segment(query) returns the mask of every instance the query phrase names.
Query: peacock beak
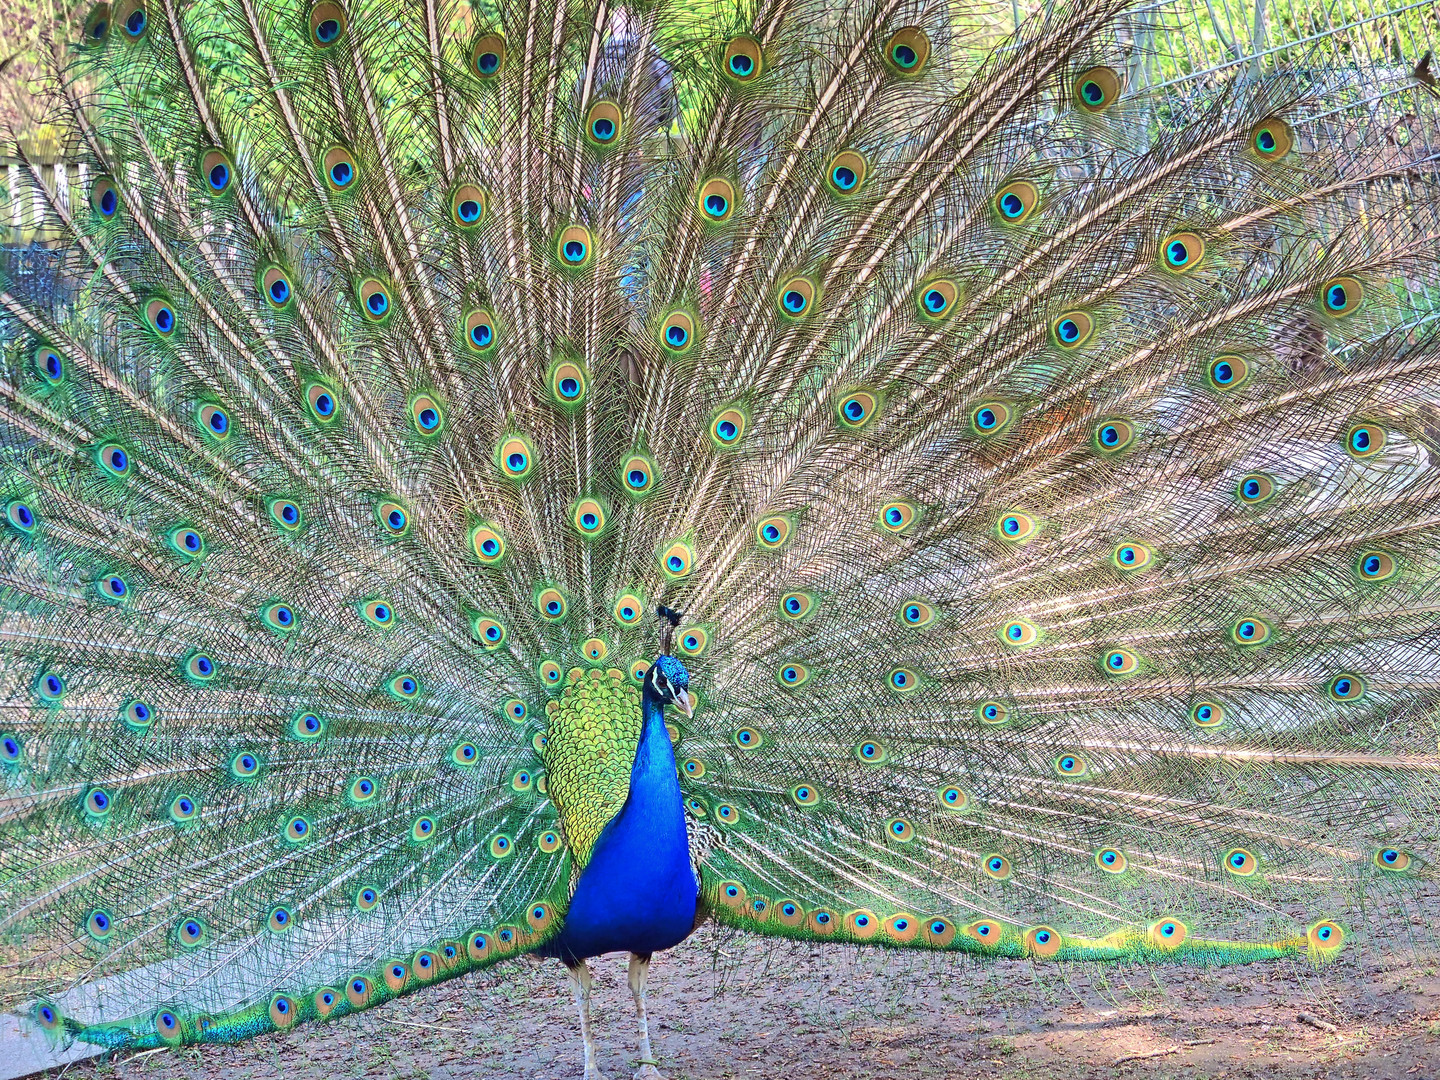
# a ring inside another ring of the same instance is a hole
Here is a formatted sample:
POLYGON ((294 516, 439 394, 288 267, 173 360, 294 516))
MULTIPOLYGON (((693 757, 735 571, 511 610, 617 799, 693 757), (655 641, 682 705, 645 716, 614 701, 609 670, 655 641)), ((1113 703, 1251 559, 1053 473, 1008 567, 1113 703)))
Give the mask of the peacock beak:
POLYGON ((680 687, 675 687, 673 692, 675 704, 683 711, 688 718, 693 718, 693 707, 687 690, 680 687))

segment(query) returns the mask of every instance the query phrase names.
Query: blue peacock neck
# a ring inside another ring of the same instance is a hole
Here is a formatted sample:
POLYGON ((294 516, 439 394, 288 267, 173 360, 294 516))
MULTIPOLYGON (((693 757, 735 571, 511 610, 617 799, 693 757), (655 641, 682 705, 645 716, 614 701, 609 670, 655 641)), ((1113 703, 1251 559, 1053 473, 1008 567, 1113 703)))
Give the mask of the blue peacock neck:
POLYGON ((629 792, 625 804, 601 833, 588 864, 580 875, 560 932, 542 951, 569 961, 621 950, 645 955, 677 944, 693 930, 698 889, 689 854, 688 837, 673 748, 664 721, 663 702, 647 680, 642 698, 642 730, 632 766, 629 792))

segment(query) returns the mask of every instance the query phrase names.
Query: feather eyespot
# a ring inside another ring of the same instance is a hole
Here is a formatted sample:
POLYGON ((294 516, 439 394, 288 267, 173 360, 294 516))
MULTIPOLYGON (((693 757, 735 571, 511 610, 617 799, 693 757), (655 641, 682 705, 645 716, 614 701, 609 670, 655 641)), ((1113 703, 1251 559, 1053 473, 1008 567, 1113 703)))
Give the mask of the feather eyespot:
POLYGON ((303 711, 296 714, 291 723, 290 733, 292 737, 303 742, 312 742, 316 741, 324 736, 326 728, 325 722, 316 713, 309 711, 303 711))
POLYGON ((867 390, 854 390, 840 397, 836 407, 838 419, 843 428, 854 430, 858 430, 869 425, 878 412, 880 401, 876 394, 867 390))
POLYGON ((1226 717, 1225 709, 1220 704, 1209 701, 1201 701, 1194 704, 1190 711, 1190 719, 1197 727, 1206 728, 1216 728, 1222 726, 1226 717))
POLYGON ((66 370, 64 360, 57 350, 47 345, 41 345, 36 348, 32 357, 32 366, 37 375, 51 386, 59 385, 64 379, 66 370))
POLYGON ((492 838, 488 846, 491 855, 498 860, 507 857, 512 853, 514 846, 513 841, 508 835, 501 833, 492 838))
POLYGON ((729 448, 737 445, 744 436, 748 423, 748 417, 745 411, 737 406, 731 406, 722 410, 712 421, 710 432, 713 443, 720 448, 729 448))
POLYGON ((506 701, 502 707, 501 712, 511 721, 518 724, 523 724, 528 717, 529 711, 525 702, 517 698, 513 698, 506 701))
POLYGON ((1375 865, 1384 870, 1395 872, 1402 872, 1409 869, 1412 860, 1408 853, 1392 848, 1382 848, 1377 850, 1374 857, 1375 865))
POLYGON ((498 565, 505 557, 506 547, 502 534, 493 525, 481 524, 474 527, 470 534, 470 546, 481 563, 490 566, 498 565))
POLYGON ((874 740, 865 740, 854 747, 854 755, 860 761, 867 764, 882 764, 888 760, 888 755, 882 744, 874 740))
POLYGON ((86 930, 90 937, 98 941, 104 941, 113 936, 115 929, 115 922, 110 912, 104 909, 95 909, 90 912, 85 923, 86 930))
POLYGON ((1235 848, 1226 852, 1222 861, 1226 870, 1233 875, 1243 877, 1249 877, 1254 875, 1258 869, 1259 864, 1257 858, 1248 850, 1241 848, 1235 848))
POLYGON ((391 537, 402 537, 408 533, 410 526, 410 516, 403 506, 394 501, 386 500, 376 504, 375 511, 376 517, 385 533, 391 537))
POLYGON ((846 913, 843 922, 844 928, 852 935, 862 940, 866 940, 872 937, 881 930, 881 923, 875 914, 867 909, 859 909, 846 913))
POLYGON ((205 684, 213 680, 217 672, 217 666, 210 656, 203 652, 196 651, 188 654, 182 665, 182 670, 187 679, 194 683, 205 684))
POLYGON ((678 638, 678 642, 681 652, 688 656, 701 656, 706 650, 709 643, 709 636, 706 628, 699 626, 690 626, 681 631, 678 638))
POLYGON ((1034 957, 1046 959, 1051 958, 1058 954, 1062 946, 1062 936, 1056 931, 1044 925, 1027 929, 1022 938, 1028 951, 1034 957))
POLYGON ((804 618, 813 612, 815 605, 814 596, 804 592, 789 592, 782 596, 779 603, 779 609, 781 616, 789 620, 796 621, 804 618))
POLYGON ((1000 640, 1005 644, 1014 648, 1027 648, 1041 639, 1041 632, 1035 624, 1026 619, 1017 618, 1008 622, 1001 627, 999 633, 1000 640))
POLYGON ((776 295, 777 304, 782 315, 788 318, 797 319, 807 316, 813 311, 817 291, 815 285, 808 278, 796 276, 783 283, 776 295))
POLYGON ((1307 929, 1307 947, 1321 958, 1327 958, 1335 953, 1342 947, 1345 935, 1341 927, 1333 921, 1325 920, 1307 929))
POLYGON ((438 831, 437 822, 431 817, 427 815, 418 818, 413 822, 410 831, 410 839, 416 843, 426 843, 432 840, 438 831))
POLYGON ((825 177, 827 185, 833 194, 843 198, 856 194, 863 185, 868 173, 868 163, 863 155, 853 150, 845 150, 835 155, 828 164, 825 177))
POLYGON ((374 780, 369 777, 362 776, 353 780, 347 791, 347 797, 352 804, 363 805, 374 800, 378 792, 378 786, 374 780))
POLYGON ((1137 654, 1126 648, 1115 648, 1105 653, 1101 659, 1101 668, 1106 674, 1118 677, 1127 676, 1136 672, 1140 666, 1140 659, 1137 654))
POLYGON ((760 731, 750 727, 743 727, 736 730, 731 739, 737 747, 744 750, 755 749, 763 745, 764 740, 760 731))
POLYGON ((1254 155, 1265 161, 1279 160, 1287 155, 1294 147, 1294 135, 1288 124, 1277 117, 1271 116, 1261 121, 1250 131, 1249 148, 1254 155))
POLYGON ((66 683, 63 677, 54 672, 46 672, 40 676, 37 682, 37 692, 40 699, 47 703, 53 704, 62 701, 66 690, 66 683))
POLYGON ((313 382, 305 387, 305 404, 310 408, 310 415, 323 424, 329 424, 338 414, 339 406, 334 390, 322 383, 313 382))
POLYGON ((920 628, 928 625, 935 619, 935 610, 928 603, 918 599, 913 599, 902 604, 898 615, 903 625, 914 628, 920 628))
POLYGON ((105 221, 113 220, 120 207, 120 197, 118 189, 108 176, 100 176, 92 183, 89 194, 89 203, 93 212, 105 221))
POLYGON ((115 601, 122 601, 128 598, 131 590, 126 581, 118 575, 112 574, 101 575, 96 584, 96 589, 103 599, 115 601))
POLYGON ((646 605, 642 598, 633 593, 625 593, 618 598, 612 611, 613 615, 617 622, 627 626, 636 624, 646 610, 646 605))
POLYGON ((1097 451, 1103 454, 1115 454, 1129 447, 1134 442, 1136 435, 1135 428, 1129 421, 1119 418, 1102 421, 1095 426, 1092 444, 1097 451))
POLYGON ((352 978, 347 982, 345 994, 347 1000, 353 1008, 358 1009, 364 1008, 369 1002, 372 991, 372 985, 370 979, 362 976, 357 976, 352 978))
POLYGON ((1056 774, 1066 778, 1077 778, 1086 775, 1088 771, 1088 765, 1085 758, 1076 753, 1065 753, 1053 760, 1053 767, 1056 774))
POLYGON ((222 195, 230 189, 234 178, 234 167, 227 155, 219 149, 211 149, 201 154, 198 164, 198 168, 205 190, 212 195, 222 195))
POLYGON ((904 533, 917 519, 919 515, 916 507, 908 502, 892 502, 882 507, 879 517, 880 525, 888 532, 898 534, 904 533))
POLYGON ((482 354, 488 351, 496 343, 497 335, 493 313, 487 309, 482 308, 472 310, 467 314, 463 328, 464 341, 471 351, 482 354))
POLYGON ((1120 75, 1110 67, 1098 66, 1083 72, 1076 80, 1074 86, 1074 95, 1076 103, 1087 112, 1096 113, 1103 111, 1115 102, 1121 93, 1123 84, 1120 75))
POLYGON ((1092 317, 1084 311, 1072 311, 1062 315, 1052 324, 1051 331, 1055 344, 1062 349, 1071 350, 1079 348, 1089 341, 1093 333, 1095 325, 1092 317))
POLYGON ((420 691, 420 683, 415 676, 408 674, 399 674, 394 676, 385 684, 389 693, 402 700, 410 700, 416 698, 420 691))
POLYGON ((1250 366, 1244 358, 1236 355, 1223 355, 1215 358, 1208 366, 1206 374, 1210 388, 1220 391, 1228 391, 1238 389, 1248 381, 1250 373, 1250 366))
POLYGON ((1348 673, 1342 673, 1331 678, 1326 685, 1327 694, 1333 700, 1346 703, 1360 700, 1365 694, 1367 688, 1365 682, 1360 676, 1348 673))
POLYGON ((591 145, 601 149, 617 145, 620 139, 624 122, 622 110, 612 101, 602 100, 596 102, 589 108, 584 121, 584 135, 591 145))
POLYGON ((262 763, 258 755, 247 751, 242 751, 231 757, 228 768, 233 779, 244 781, 253 780, 260 774, 262 763))
POLYGON ((391 961, 382 967, 382 976, 388 989, 393 993, 399 994, 404 988, 411 975, 409 964, 399 961, 391 961))
POLYGON ((1032 515, 1019 511, 1012 511, 1002 516, 997 523, 996 532, 1000 539, 1009 543, 1023 543, 1034 537, 1039 530, 1039 522, 1032 515))
POLYGON ((546 830, 540 834, 537 840, 537 847, 543 852, 548 854, 557 851, 561 846, 561 839, 557 832, 550 830, 546 830))
POLYGON ((758 43, 749 37, 736 37, 726 42, 721 57, 721 71, 729 79, 737 83, 748 83, 758 78, 762 71, 764 64, 762 51, 758 43))
POLYGON ((1395 557, 1388 552, 1376 549, 1363 552, 1355 563, 1355 572, 1361 581, 1372 583, 1384 582, 1394 576, 1398 568, 1398 563, 1395 557))
POLYGON ((134 460, 124 448, 114 443, 108 443, 101 446, 96 453, 96 459, 102 468, 110 475, 121 478, 127 477, 134 471, 135 465, 134 460))
POLYGON ((1359 308, 1364 296, 1364 289, 1360 282, 1353 277, 1343 276, 1330 279, 1320 287, 1320 308, 1326 315, 1337 318, 1342 318, 1351 314, 1359 308))
POLYGON ((473 766, 479 761, 479 751, 473 742, 465 741, 456 745, 451 752, 451 763, 464 767, 473 766))
POLYGON ((975 433, 983 437, 994 436, 1004 431, 1010 424, 1013 414, 1010 406, 1002 402, 993 401, 982 403, 970 411, 970 426, 975 433))
POLYGON ((536 903, 529 906, 526 913, 526 920, 532 931, 539 934, 550 927, 554 917, 554 912, 548 903, 536 903))
POLYGON ((1262 473, 1252 473, 1242 477, 1237 486, 1236 492, 1239 499, 1250 506, 1262 503, 1269 499, 1276 491, 1276 484, 1270 476, 1262 473))
POLYGON ((165 1043, 171 1045, 179 1043, 183 1037, 183 1027, 177 1011, 166 1008, 158 1011, 155 1015, 154 1025, 156 1032, 165 1043))
POLYGON ((726 221, 733 215, 736 203, 736 193, 733 185, 726 179, 717 177, 707 181, 700 187, 697 199, 697 204, 702 220, 711 224, 716 224, 726 221))
POLYGON ((262 620, 270 630, 284 635, 294 630, 298 624, 298 619, 293 609, 285 603, 270 603, 261 612, 262 620))
POLYGON ((803 783, 797 785, 790 790, 790 797, 795 804, 802 807, 809 807, 818 804, 820 798, 818 790, 811 784, 803 783))
POLYGON ((445 415, 442 407, 432 394, 425 393, 414 396, 410 404, 409 414, 412 425, 420 435, 429 437, 439 434, 443 428, 445 415))
POLYGON ((440 956, 428 949, 417 952, 410 966, 421 982, 428 982, 440 974, 442 966, 440 956))
POLYGON ((144 315, 146 324, 156 335, 163 339, 168 339, 173 336, 178 324, 178 320, 174 308, 168 300, 161 298, 152 298, 145 304, 144 315))
POLYGON ((783 547, 791 537, 794 523, 787 517, 782 515, 775 515, 761 520, 757 526, 756 532, 757 542, 763 550, 774 551, 783 547))
POLYGON ((276 934, 287 932, 294 923, 294 919, 289 909, 283 906, 277 906, 270 911, 266 920, 267 929, 276 934))
POLYGON ((178 554, 187 559, 196 560, 204 557, 207 547, 204 540, 198 532, 188 527, 180 527, 171 531, 168 535, 168 540, 173 550, 178 554))
POLYGON ((634 661, 630 666, 629 671, 629 676, 632 682, 637 685, 643 685, 649 670, 650 664, 646 661, 642 659, 634 661))
POLYGON ((327 151, 322 160, 322 174, 325 182, 332 191, 341 192, 351 190, 358 176, 358 166, 354 157, 347 149, 341 146, 334 146, 327 151))
POLYGON ((1236 621, 1230 628, 1230 638, 1234 644, 1242 646, 1258 646, 1268 641, 1272 635, 1273 629, 1268 622, 1257 617, 1247 616, 1236 621))
POLYGON ((1116 875, 1124 873, 1128 867, 1128 860, 1122 852, 1114 848, 1103 848, 1095 854, 1095 862, 1098 868, 1107 873, 1116 875))
POLYGON ((132 731, 141 732, 147 731, 154 724, 155 714, 151 707, 143 701, 131 700, 121 709, 120 718, 123 724, 132 731))
POLYGON ((631 497, 640 497, 650 494, 657 485, 657 475, 654 463, 646 456, 639 454, 633 454, 622 463, 620 471, 623 489, 631 497))
POLYGON ((913 941, 920 935, 923 925, 922 920, 909 913, 896 913, 882 922, 882 929, 888 939, 899 944, 907 944, 913 941))
POLYGON ((565 409, 576 407, 584 401, 588 385, 586 374, 579 364, 572 360, 563 360, 555 364, 550 374, 549 383, 551 393, 554 403, 565 409))
POLYGON ((970 802, 968 794, 958 786, 952 785, 946 785, 938 790, 937 798, 941 806, 947 810, 960 812, 969 808, 970 802))
POLYGON ((309 36, 312 45, 318 49, 326 49, 338 42, 345 33, 348 26, 348 21, 345 11, 340 5, 329 0, 323 0, 311 7, 308 18, 309 36))
POLYGON ((559 686, 563 673, 558 664, 552 660, 544 660, 538 665, 537 670, 543 684, 549 687, 559 686))
POLYGON ((1154 556, 1153 551, 1145 545, 1134 541, 1123 541, 1112 551, 1111 564, 1123 572, 1129 573, 1143 569, 1152 563, 1154 556))
POLYGON ((1174 919, 1162 919, 1152 924, 1147 930, 1147 938, 1152 945, 1164 949, 1169 949, 1177 947, 1188 937, 1188 928, 1184 923, 1174 919))
POLYGON ((676 310, 665 317, 659 329, 659 343, 666 351, 675 355, 682 355, 690 351, 696 340, 695 321, 689 313, 683 310, 676 310))
POLYGON ((473 230, 482 224, 488 204, 487 195, 483 189, 473 184, 462 184, 452 193, 450 201, 450 214, 452 223, 462 230, 473 230))
POLYGON ((686 776, 692 779, 698 779, 703 777, 706 772, 706 768, 703 762, 695 758, 691 758, 684 761, 681 767, 686 776))
POLYGON ((589 230, 579 225, 571 225, 562 230, 557 238, 555 249, 560 265, 567 270, 578 270, 588 265, 593 257, 593 241, 589 230))
POLYGON ((1369 422, 1353 423, 1346 430, 1344 441, 1346 451, 1351 457, 1362 460, 1375 456, 1383 450, 1387 441, 1387 432, 1382 426, 1369 422))
POLYGON ((168 814, 173 823, 180 824, 193 820, 199 814, 199 803, 192 797, 184 793, 173 798, 168 807, 168 814))
POLYGON ((359 613, 364 620, 374 626, 382 628, 388 628, 394 625, 395 615, 393 605, 388 601, 381 599, 373 599, 362 602, 358 607, 359 613))
POLYGON ((571 508, 571 524, 583 538, 592 539, 602 534, 606 527, 607 519, 605 508, 599 501, 593 498, 584 498, 577 501, 571 508))
POLYGON ((513 481, 522 481, 532 476, 535 465, 535 450, 527 439, 517 434, 502 440, 497 447, 495 461, 503 476, 513 481))
POLYGON ((262 268, 257 280, 257 290, 271 308, 278 311, 288 309, 294 300, 294 289, 290 275, 280 266, 272 264, 262 268))
POLYGON ((689 576, 694 570, 694 554, 689 544, 682 540, 675 540, 659 552, 658 559, 662 571, 669 579, 676 580, 689 576))
POLYGON ((338 1007, 341 996, 336 990, 327 987, 319 990, 313 995, 312 1002, 316 1015, 320 1019, 325 1019, 332 1015, 338 1007))
POLYGON ((914 691, 921 683, 915 671, 905 668, 897 668, 891 670, 886 677, 886 686, 893 692, 900 694, 908 694, 914 691))
POLYGON ((195 416, 196 422, 203 433, 214 441, 222 442, 229 438, 232 426, 228 413, 222 407, 211 404, 207 404, 197 408, 195 416))
POLYGON ((304 816, 296 815, 287 820, 282 831, 282 835, 287 842, 298 843, 308 840, 312 834, 313 830, 308 820, 304 816))
POLYGON ((1040 203, 1039 192, 1035 185, 1028 181, 1015 181, 1001 189, 996 195, 993 201, 993 207, 999 221, 1007 225, 1019 224, 1025 221, 1040 203))
POLYGON ((506 56, 505 40, 498 35, 488 34, 479 38, 472 47, 470 57, 470 67, 472 72, 484 80, 493 79, 502 69, 506 56))
POLYGON ((194 948, 204 943, 206 926, 202 920, 196 917, 188 917, 180 920, 175 929, 175 939, 177 943, 186 948, 194 948))
POLYGON ((362 315, 370 322, 379 324, 388 320, 393 310, 393 305, 388 288, 378 278, 365 278, 358 286, 357 293, 362 315))
POLYGON ((1182 275, 1193 271, 1202 263, 1205 252, 1204 240, 1194 232, 1185 231, 1173 234, 1163 239, 1160 244, 1161 256, 1160 262, 1163 269, 1173 274, 1182 275))
POLYGON ((976 709, 977 718, 984 724, 998 725, 1006 723, 1010 717, 1008 708, 999 701, 984 701, 976 709))
POLYGON ((886 824, 886 835, 890 840, 901 843, 908 843, 915 838, 916 833, 911 823, 904 819, 897 818, 889 820, 886 824))
POLYGON ((960 288, 955 281, 948 279, 936 279, 922 286, 916 293, 917 310, 922 319, 931 322, 941 321, 951 314, 960 296, 960 288))
POLYGON ((892 35, 886 43, 882 54, 886 64, 894 74, 904 77, 914 77, 924 71, 930 55, 931 47, 928 37, 920 27, 904 27, 892 35))
POLYGON ((82 802, 83 811, 86 817, 92 821, 101 821, 108 817, 113 805, 113 799, 109 792, 102 787, 92 787, 87 792, 82 802))
POLYGON ((536 608, 543 619, 553 622, 564 619, 568 611, 568 603, 563 593, 555 587, 548 587, 538 592, 535 598, 536 608))
POLYGON ((981 869, 990 878, 1001 881, 1007 880, 1011 876, 1012 870, 1010 861, 1005 857, 999 854, 992 853, 984 857, 981 861, 981 869))
POLYGON ((777 678, 781 685, 792 688, 802 685, 807 681, 810 676, 809 669, 804 665, 792 662, 781 665, 777 672, 777 678))

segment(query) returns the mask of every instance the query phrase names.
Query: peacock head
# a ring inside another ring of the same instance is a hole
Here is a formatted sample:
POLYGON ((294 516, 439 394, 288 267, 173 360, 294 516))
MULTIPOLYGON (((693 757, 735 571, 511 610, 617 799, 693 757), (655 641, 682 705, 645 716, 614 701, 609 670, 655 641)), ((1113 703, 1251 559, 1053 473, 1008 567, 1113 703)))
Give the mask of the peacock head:
POLYGON ((654 696, 661 705, 676 704, 688 717, 693 717, 693 707, 689 692, 689 674, 679 660, 669 655, 660 655, 646 675, 646 691, 654 696))

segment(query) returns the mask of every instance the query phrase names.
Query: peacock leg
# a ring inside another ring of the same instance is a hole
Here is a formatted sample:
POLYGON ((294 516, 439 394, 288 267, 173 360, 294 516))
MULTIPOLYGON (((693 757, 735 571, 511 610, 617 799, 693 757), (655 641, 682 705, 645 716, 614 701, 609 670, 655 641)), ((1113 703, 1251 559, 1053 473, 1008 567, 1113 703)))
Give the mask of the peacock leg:
POLYGON ((634 1080, 666 1080, 658 1069, 658 1062, 654 1057, 650 1042, 645 1004, 645 991, 651 957, 649 954, 632 954, 628 969, 629 985, 635 1002, 639 1031, 639 1068, 634 1075, 634 1080))
POLYGON ((568 967, 575 986, 575 995, 580 1014, 581 1030, 584 1049, 584 1080, 605 1080, 596 1063, 595 1047, 590 1024, 590 1007, 593 979, 586 963, 582 958, 576 966, 568 967))

